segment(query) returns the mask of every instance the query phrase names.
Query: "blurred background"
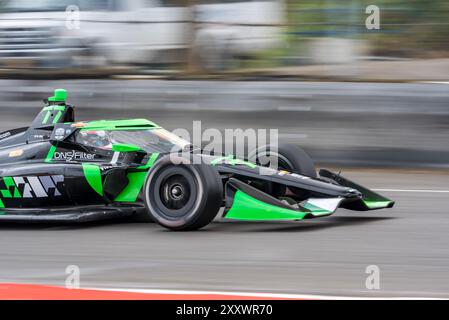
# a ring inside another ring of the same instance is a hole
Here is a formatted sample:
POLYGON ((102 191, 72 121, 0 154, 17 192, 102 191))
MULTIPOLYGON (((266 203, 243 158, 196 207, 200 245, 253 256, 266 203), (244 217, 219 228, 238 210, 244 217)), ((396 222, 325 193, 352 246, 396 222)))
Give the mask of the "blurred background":
POLYGON ((449 162, 449 43, 449 2, 442 0, 380 0, 375 2, 358 0, 261 0, 5 0, 0 2, 0 102, 2 115, 0 123, 3 129, 27 124, 40 105, 40 100, 57 87, 67 87, 81 118, 139 116, 150 117, 171 129, 180 128, 191 129, 191 120, 203 120, 203 128, 279 128, 281 140, 301 144, 319 163, 355 166, 446 167, 449 162), (378 13, 377 27, 375 16, 377 7, 378 13))
MULTIPOLYGON (((353 79, 364 79, 369 76, 381 80, 369 67, 385 66, 384 77, 393 77, 389 68, 395 68, 396 79, 407 79, 409 64, 370 64, 369 62, 398 62, 419 59, 442 59, 441 65, 447 68, 449 24, 449 4, 443 0, 380 0, 375 2, 362 0, 291 0, 124 0, 3 0, 0 4, 0 62, 4 69, 33 69, 37 70, 81 68, 123 68, 114 72, 124 73, 124 67, 155 73, 165 70, 198 72, 247 71, 257 69, 261 72, 302 76, 341 76, 353 79), (367 27, 372 5, 378 7, 380 27, 375 28, 367 27), (304 66, 324 66, 320 69, 300 68, 304 66), (346 68, 335 68, 340 64, 346 68)), ((418 72, 424 80, 439 78, 443 76, 425 68, 418 72)))
POLYGON ((0 0, 0 131, 28 125, 55 88, 66 88, 79 120, 148 117, 168 129, 184 128, 192 132, 192 121, 201 120, 201 129, 278 129, 280 141, 298 144, 310 153, 319 166, 326 166, 395 200, 395 208, 378 212, 356 213, 342 210, 333 216, 301 223, 213 223, 202 232, 173 234, 162 230, 155 224, 108 224, 92 226, 22 226, 0 225, 0 242, 9 244, 0 249, 0 282, 33 282, 63 284, 66 265, 79 265, 82 271, 82 286, 103 287, 228 290, 356 295, 431 296, 448 297, 449 285, 448 268, 449 217, 448 213, 449 169, 449 1, 445 0, 246 0, 0 0), (373 263, 382 269, 381 290, 375 292, 365 288, 365 268, 373 263), (376 7, 380 18, 376 25, 376 7))

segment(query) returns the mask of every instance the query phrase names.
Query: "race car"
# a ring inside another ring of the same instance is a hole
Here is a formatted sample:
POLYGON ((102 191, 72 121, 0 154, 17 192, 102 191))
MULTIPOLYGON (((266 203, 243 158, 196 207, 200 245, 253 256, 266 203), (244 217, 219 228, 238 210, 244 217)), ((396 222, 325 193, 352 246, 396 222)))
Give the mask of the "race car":
POLYGON ((302 149, 295 145, 268 146, 257 149, 245 159, 206 153, 151 121, 144 119, 110 120, 75 122, 74 107, 67 103, 67 90, 57 89, 52 96, 44 100, 44 107, 29 127, 13 129, 0 133, 0 221, 29 222, 84 222, 103 219, 133 216, 158 223, 169 230, 196 230, 209 224, 223 207, 222 215, 224 219, 255 221, 294 221, 331 215, 338 207, 362 211, 394 207, 393 201, 324 168, 317 174, 312 160, 302 149), (274 169, 271 163, 278 163, 274 169))

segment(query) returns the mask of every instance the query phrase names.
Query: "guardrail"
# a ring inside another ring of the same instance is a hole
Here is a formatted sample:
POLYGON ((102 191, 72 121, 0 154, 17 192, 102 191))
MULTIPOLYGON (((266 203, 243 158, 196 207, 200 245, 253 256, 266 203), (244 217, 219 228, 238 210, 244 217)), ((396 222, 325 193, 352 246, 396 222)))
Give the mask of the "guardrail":
POLYGON ((70 101, 78 106, 77 115, 80 120, 104 118, 147 117, 169 129, 184 128, 191 131, 193 120, 201 120, 204 128, 215 128, 222 130, 229 128, 277 128, 281 141, 302 145, 317 162, 339 166, 424 167, 449 168, 449 84, 439 83, 394 84, 390 83, 337 83, 261 81, 248 82, 234 81, 107 80, 34 81, 0 80, 0 126, 5 129, 27 125, 41 105, 40 99, 47 96, 56 87, 68 88, 70 101))

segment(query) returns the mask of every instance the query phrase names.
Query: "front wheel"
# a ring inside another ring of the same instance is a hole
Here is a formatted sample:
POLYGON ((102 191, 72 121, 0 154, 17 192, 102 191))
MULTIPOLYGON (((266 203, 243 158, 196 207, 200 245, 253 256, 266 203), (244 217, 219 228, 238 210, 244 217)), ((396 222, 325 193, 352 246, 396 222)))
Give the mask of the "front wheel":
MULTIPOLYGON (((294 173, 313 178, 317 178, 317 175, 313 161, 307 153, 303 149, 296 145, 288 144, 280 144, 277 146, 270 146, 270 145, 259 148, 249 155, 249 160, 258 164, 259 165, 270 167, 277 170, 285 170, 294 173)), ((291 187, 287 191, 287 187, 282 184, 267 184, 264 191, 269 193, 277 197, 294 195, 301 199, 305 199, 309 197, 310 193, 309 191, 291 187)))
POLYGON ((260 165, 271 167, 278 170, 285 170, 306 176, 315 178, 317 175, 313 161, 307 153, 303 149, 296 145, 290 144, 280 144, 277 146, 270 146, 270 145, 259 148, 249 155, 249 160, 255 162, 260 165), (276 166, 272 166, 275 162, 276 166))
POLYGON ((189 164, 182 158, 177 158, 175 165, 171 155, 164 158, 157 162, 149 172, 144 187, 144 199, 149 215, 154 221, 171 230, 181 231, 194 230, 202 228, 211 222, 217 214, 221 206, 223 194, 222 189, 222 183, 218 173, 215 169, 207 165, 201 164, 189 164))

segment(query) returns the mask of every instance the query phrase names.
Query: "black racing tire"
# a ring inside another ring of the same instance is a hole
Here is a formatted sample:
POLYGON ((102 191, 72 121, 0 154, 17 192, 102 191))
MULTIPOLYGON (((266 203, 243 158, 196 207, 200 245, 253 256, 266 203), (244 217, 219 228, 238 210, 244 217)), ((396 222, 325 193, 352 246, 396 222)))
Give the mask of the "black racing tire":
MULTIPOLYGON (((269 146, 265 146, 257 149, 256 151, 249 155, 249 160, 259 164, 264 165, 264 162, 261 163, 262 157, 275 157, 278 159, 278 165, 276 169, 281 170, 285 170, 313 178, 317 177, 315 166, 313 161, 307 153, 303 149, 296 145, 292 144, 281 144, 276 148, 269 146)), ((265 159, 265 164, 270 165, 266 163, 266 158, 265 159)))
POLYGON ((213 167, 205 164, 190 164, 186 159, 172 155, 162 158, 149 170, 144 187, 144 201, 148 211, 150 218, 165 228, 176 231, 186 231, 199 229, 207 225, 214 219, 221 207, 223 198, 223 189, 222 182, 218 173, 213 167))
MULTIPOLYGON (((280 144, 276 147, 266 146, 261 147, 251 154, 249 156, 249 160, 258 164, 272 167, 272 163, 268 160, 272 157, 277 157, 277 167, 274 169, 281 170, 285 170, 305 176, 316 178, 317 175, 313 160, 310 157, 303 149, 296 145, 290 144, 280 144)), ((310 192, 302 189, 290 187, 287 190, 286 186, 278 184, 269 184, 264 191, 276 197, 284 196, 289 194, 288 190, 298 197, 300 199, 305 199, 310 196, 310 192)))

